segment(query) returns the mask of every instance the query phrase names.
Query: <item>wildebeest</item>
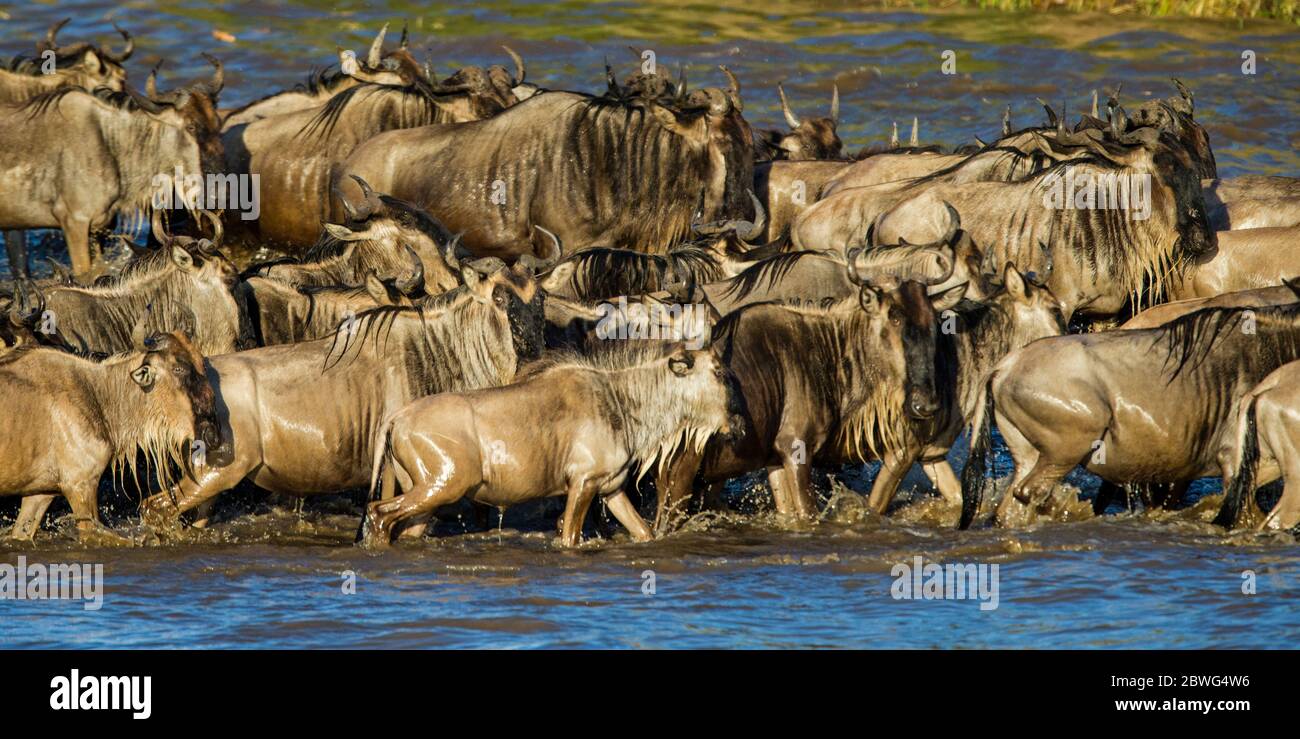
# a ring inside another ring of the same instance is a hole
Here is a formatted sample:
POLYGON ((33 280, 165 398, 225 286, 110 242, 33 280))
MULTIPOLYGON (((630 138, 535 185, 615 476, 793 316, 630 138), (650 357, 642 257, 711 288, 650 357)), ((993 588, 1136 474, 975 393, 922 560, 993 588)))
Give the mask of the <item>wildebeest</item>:
POLYGON ((1060 162, 1021 181, 937 184, 873 221, 875 239, 886 243, 902 238, 923 242, 944 229, 943 203, 950 203, 962 217, 962 225, 986 251, 993 270, 1012 262, 1023 272, 1035 271, 1066 307, 1067 315, 1112 316, 1127 307, 1164 301, 1170 283, 1187 262, 1214 252, 1217 237, 1208 226, 1199 183, 1185 149, 1172 137, 1147 127, 1114 139, 1093 140, 1091 156, 1060 162), (1064 192, 1073 188, 1075 197, 1066 204, 1064 192))
POLYGON ((1293 530, 1300 522, 1300 432, 1296 411, 1300 406, 1300 363, 1292 362, 1280 367, 1267 376, 1241 399, 1226 453, 1228 466, 1224 473, 1225 499, 1216 523, 1232 529, 1237 523, 1243 508, 1251 509, 1257 529, 1293 530), (1280 478, 1285 480, 1284 493, 1267 516, 1258 516, 1255 489, 1280 478))
POLYGON ((361 180, 364 198, 354 203, 342 198, 345 219, 342 224, 326 223, 316 243, 301 259, 287 258, 250 265, 245 274, 272 278, 290 285, 324 287, 334 285, 359 285, 371 272, 383 279, 400 279, 411 268, 409 248, 420 262, 424 287, 429 294, 438 294, 461 285, 457 240, 425 212, 409 203, 373 191, 361 180))
POLYGON ((1233 178, 1203 180, 1202 185, 1209 211, 1210 224, 1219 231, 1274 227, 1300 227, 1300 178, 1275 176, 1247 175, 1233 178))
MULTIPOLYGON (((331 179, 341 164, 357 146, 380 133, 431 124, 470 121, 492 116, 515 102, 513 97, 503 101, 486 72, 478 70, 481 81, 452 79, 442 83, 428 81, 408 53, 399 51, 403 66, 415 69, 403 76, 404 85, 369 83, 356 85, 329 97, 321 105, 228 128, 223 134, 227 173, 259 176, 261 198, 259 218, 246 224, 255 240, 296 247, 309 247, 325 223, 341 215, 341 205, 333 211, 330 198, 331 179)), ((383 192, 393 193, 392 188, 378 187, 383 192)))
POLYGON ((421 297, 423 293, 422 265, 412 252, 412 267, 404 277, 386 282, 371 272, 361 286, 294 286, 274 279, 254 276, 244 281, 239 287, 246 295, 243 304, 248 312, 257 346, 267 346, 319 339, 331 334, 344 320, 355 320, 356 316, 368 309, 387 305, 411 305, 411 299, 421 297))
POLYGON ((508 258, 527 253, 541 254, 546 241, 535 226, 553 233, 571 250, 602 246, 660 253, 687 239, 693 223, 743 218, 748 208, 747 190, 752 186, 753 146, 750 128, 743 118, 739 84, 728 71, 729 87, 698 89, 668 105, 652 100, 622 101, 566 92, 544 91, 488 120, 453 126, 430 126, 384 133, 359 146, 341 169, 337 182, 351 187, 342 174, 360 175, 376 188, 422 206, 453 232, 463 233, 466 246, 476 255, 508 258))
POLYGON ((790 108, 782 85, 778 84, 777 88, 781 102, 784 119, 790 128, 790 132, 768 131, 763 132, 760 148, 768 160, 835 160, 841 158, 843 145, 836 132, 839 118, 839 102, 838 85, 833 86, 829 117, 800 119, 790 108))
POLYGON ((894 474, 885 484, 874 483, 867 505, 883 514, 896 491, 901 475, 914 461, 919 462, 936 488, 948 502, 961 503, 961 486, 946 459, 947 453, 968 423, 977 417, 989 375, 1005 355, 1038 339, 1065 333, 1067 329, 1062 308, 1050 291, 1027 280, 1009 263, 1004 269, 1000 289, 985 300, 964 299, 940 316, 941 328, 936 356, 936 385, 940 394, 940 411, 928 425, 928 434, 918 433, 914 445, 894 451, 901 457, 898 464, 882 469, 882 474, 894 474))
POLYGON ((180 171, 188 175, 210 171, 212 157, 219 158, 214 99, 220 86, 204 82, 177 90, 158 101, 101 88, 91 93, 68 87, 41 94, 16 107, 0 107, 0 226, 11 228, 62 228, 75 273, 84 275, 92 268, 91 233, 107 228, 119 214, 147 218, 159 189, 155 177, 180 171))
POLYGON ((116 53, 106 46, 95 47, 85 42, 68 45, 59 45, 57 39, 58 31, 72 19, 67 18, 51 26, 44 40, 37 45, 37 55, 33 57, 17 56, 0 68, 0 104, 21 103, 37 95, 63 87, 73 87, 89 91, 102 86, 118 93, 124 89, 126 73, 122 65, 131 56, 135 44, 129 33, 114 25, 127 44, 121 53, 116 53))
POLYGON ((414 307, 382 307, 363 312, 328 338, 282 346, 265 347, 208 359, 208 373, 218 398, 218 415, 230 450, 221 454, 208 453, 207 465, 178 485, 175 505, 165 492, 147 499, 142 509, 153 523, 165 523, 246 479, 270 492, 300 495, 346 491, 367 484, 376 429, 383 418, 412 400, 437 392, 460 391, 504 384, 512 380, 518 367, 540 354, 543 338, 543 295, 526 269, 518 265, 483 278, 467 268, 464 286, 414 307))
POLYGON ((1282 305, 1300 301, 1300 278, 1292 278, 1284 281, 1282 285, 1226 293, 1205 298, 1192 298, 1173 301, 1148 308, 1119 326, 1120 329, 1140 329, 1157 327, 1184 315, 1205 308, 1248 307, 1282 305))
POLYGON ((589 504, 599 495, 636 541, 650 540, 652 533, 625 492, 625 484, 665 465, 680 449, 698 453, 716 432, 729 432, 732 412, 726 368, 709 348, 690 350, 677 343, 611 348, 593 355, 570 355, 532 367, 521 381, 504 387, 426 397, 409 404, 387 418, 379 431, 371 478, 372 497, 383 496, 369 504, 360 539, 368 546, 389 544, 397 526, 468 496, 473 501, 502 508, 540 497, 568 495, 560 539, 565 546, 577 546, 589 504), (545 417, 548 423, 541 427, 529 420, 545 417))
POLYGON ((141 348, 97 362, 48 348, 22 348, 0 355, 0 396, 12 422, 0 426, 0 494, 24 494, 23 510, 10 536, 30 539, 55 494, 63 495, 70 504, 80 538, 113 543, 122 540, 105 529, 99 521, 97 499, 100 478, 109 467, 135 469, 140 452, 162 479, 169 479, 172 465, 188 471, 195 439, 214 449, 222 442, 214 417, 214 395, 204 376, 204 359, 181 332, 157 336, 141 348))
POLYGON ((1216 236, 1218 248, 1212 257, 1188 265, 1181 275, 1170 281, 1169 294, 1172 299, 1207 298, 1226 293, 1278 285, 1284 280, 1300 275, 1300 226, 1288 228, 1256 228, 1218 232, 1216 236))
POLYGON ((1190 481, 1219 472, 1228 481, 1224 444, 1235 428, 1237 401, 1273 370, 1300 357, 1300 304, 1272 307, 1202 309, 1157 328, 1054 337, 1040 340, 1008 356, 994 371, 985 391, 985 409, 975 423, 970 461, 963 476, 963 528, 975 517, 984 485, 985 456, 991 451, 991 417, 1005 440, 1015 462, 1015 477, 999 504, 995 520, 1009 526, 1031 518, 1042 506, 1050 506, 1053 487, 1078 464, 1115 486, 1136 483, 1172 485, 1171 498, 1177 499, 1190 481))
POLYGON ((780 515, 807 518, 817 515, 811 488, 811 466, 881 458, 885 462, 876 484, 883 485, 907 471, 895 451, 906 448, 915 432, 912 424, 930 421, 939 409, 939 395, 934 383, 938 325, 936 310, 947 310, 959 300, 966 286, 958 285, 930 301, 924 283, 938 284, 950 277, 952 263, 918 265, 914 273, 873 275, 870 267, 854 271, 853 278, 862 283, 859 294, 823 307, 806 308, 770 303, 751 305, 724 317, 714 328, 712 339, 737 382, 743 423, 733 439, 715 438, 700 455, 685 449, 655 481, 660 498, 656 528, 666 530, 680 513, 698 471, 707 482, 717 482, 764 467, 780 515))
POLYGON ((197 350, 208 356, 234 351, 240 336, 240 309, 233 292, 239 276, 230 260, 209 240, 167 236, 156 224, 154 232, 164 239, 162 247, 137 256, 118 276, 103 278, 92 286, 59 286, 42 289, 40 311, 31 317, 40 324, 38 330, 81 353, 107 355, 130 350, 132 333, 140 322, 152 334, 178 330, 188 322, 193 324, 188 332, 197 350))
POLYGON ((663 255, 625 249, 589 248, 569 254, 550 267, 540 283, 548 294, 585 301, 599 301, 619 296, 651 293, 666 289, 669 285, 690 282, 703 284, 731 277, 755 262, 748 243, 765 229, 765 215, 761 205, 751 191, 750 196, 757 214, 755 222, 733 220, 715 224, 702 224, 695 227, 697 239, 672 247, 663 255))
POLYGON ((788 240, 788 229, 800 212, 820 198, 825 184, 852 163, 848 161, 793 161, 779 160, 755 164, 754 173, 754 189, 768 215, 766 234, 759 234, 759 239, 767 243, 783 243, 788 240))

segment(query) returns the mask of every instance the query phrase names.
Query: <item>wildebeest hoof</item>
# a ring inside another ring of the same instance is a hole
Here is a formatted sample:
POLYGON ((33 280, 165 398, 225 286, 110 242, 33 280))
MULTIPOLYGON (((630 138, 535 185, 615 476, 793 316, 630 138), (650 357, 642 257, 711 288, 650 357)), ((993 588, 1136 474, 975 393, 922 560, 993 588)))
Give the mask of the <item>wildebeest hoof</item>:
POLYGON ((77 529, 78 542, 84 545, 95 547, 116 547, 133 546, 137 543, 132 539, 112 531, 99 524, 89 526, 79 525, 77 529))

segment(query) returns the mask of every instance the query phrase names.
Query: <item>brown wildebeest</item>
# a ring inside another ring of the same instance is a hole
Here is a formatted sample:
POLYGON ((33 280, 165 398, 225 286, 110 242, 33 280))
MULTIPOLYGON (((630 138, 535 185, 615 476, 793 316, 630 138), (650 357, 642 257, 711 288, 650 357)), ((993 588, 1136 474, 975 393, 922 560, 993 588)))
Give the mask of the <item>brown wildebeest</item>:
POLYGON ((1218 231, 1275 227, 1300 227, 1300 178, 1277 176, 1247 175, 1233 178, 1203 180, 1202 185, 1209 211, 1210 224, 1218 231))
POLYGON ((866 250, 853 248, 847 257, 839 251, 798 251, 779 254, 756 262, 734 277, 700 286, 705 299, 719 314, 726 315, 746 305, 767 301, 816 305, 853 296, 860 287, 845 268, 852 261, 887 259, 910 265, 915 259, 944 259, 954 264, 950 277, 941 284, 931 286, 929 292, 934 295, 958 284, 968 284, 966 297, 979 298, 986 296, 982 267, 984 256, 967 233, 960 229, 960 219, 953 213, 949 219, 949 230, 931 244, 902 244, 879 246, 866 250))
POLYGON ((249 313, 258 347, 286 344, 323 338, 334 332, 344 320, 353 320, 365 310, 382 306, 411 305, 412 298, 423 297, 422 265, 412 252, 412 267, 408 274, 398 279, 385 282, 372 272, 366 278, 362 286, 294 286, 270 278, 252 277, 242 283, 239 289, 247 292, 244 304, 249 313))
POLYGON ((721 317, 706 302, 696 302, 688 284, 671 285, 670 294, 662 298, 657 295, 621 296, 596 304, 548 295, 545 302, 547 348, 582 352, 593 351, 612 340, 687 340, 692 347, 704 343, 712 326, 721 317))
POLYGON ((910 446, 915 424, 932 420, 941 407, 935 384, 935 358, 939 311, 955 306, 967 286, 956 286, 930 301, 924 283, 941 284, 952 274, 952 260, 924 260, 912 266, 893 264, 874 274, 870 254, 852 275, 861 285, 859 295, 817 309, 765 303, 748 306, 724 317, 714 328, 713 341, 736 380, 742 409, 741 434, 730 440, 714 439, 701 454, 684 450, 655 481, 660 498, 656 527, 661 532, 673 526, 689 497, 697 471, 710 484, 765 467, 779 515, 806 519, 817 514, 811 487, 811 466, 880 458, 884 463, 873 487, 893 486, 907 470, 897 452, 910 446))
POLYGON ((1008 444, 1015 463, 1015 476, 997 509, 996 522, 1010 526, 1032 518, 1041 506, 1050 505, 1053 487, 1078 464, 1114 485, 1142 483, 1174 486, 1175 500, 1190 481, 1217 473, 1229 478, 1224 447, 1234 429, 1239 398, 1275 369, 1300 357, 1300 304, 1272 307, 1202 309, 1154 329, 1104 332, 1042 339, 1008 356, 995 370, 985 392, 985 409, 975 420, 971 456, 963 478, 963 527, 969 524, 978 510, 987 456, 991 450, 991 416, 1008 444))
POLYGON ((1284 281, 1283 285, 1231 292, 1207 298, 1193 298, 1174 301, 1154 306, 1140 313, 1119 326, 1120 329, 1141 329, 1157 327, 1184 315, 1205 308, 1222 308, 1284 305, 1300 300, 1300 278, 1292 278, 1284 281))
POLYGON ((357 203, 344 199, 345 224, 327 223, 315 245, 301 259, 288 258, 252 265, 245 271, 245 275, 268 277, 294 286, 311 287, 361 284, 372 271, 382 279, 399 279, 411 269, 408 250, 412 250, 421 263, 425 288, 431 295, 445 292, 460 285, 460 266, 456 239, 439 223, 424 211, 407 202, 374 192, 361 180, 364 198, 357 203))
POLYGON ((56 493, 69 500, 80 538, 116 544, 124 540, 104 529, 98 518, 97 494, 100 477, 110 467, 135 469, 140 451, 163 480, 170 479, 170 464, 189 470, 195 439, 214 449, 222 443, 215 417, 213 393, 204 376, 202 356, 180 332, 157 336, 143 348, 97 362, 48 348, 21 348, 0 356, 0 396, 12 422, 0 426, 0 493, 25 495, 22 510, 10 536, 30 540, 56 493))
MULTIPOLYGON (((381 133, 438 123, 454 123, 484 119, 515 103, 514 97, 502 100, 488 73, 478 69, 472 80, 453 77, 442 83, 429 81, 406 51, 393 52, 403 84, 364 83, 333 94, 321 105, 228 128, 223 135, 226 153, 225 172, 258 176, 261 190, 260 218, 240 224, 252 240, 302 248, 310 246, 325 223, 342 218, 341 206, 331 204, 331 179, 345 159, 364 142, 381 133)), ((396 192, 389 188, 379 187, 382 192, 396 192)))
POLYGON ((464 287, 430 298, 417 307, 382 307, 363 312, 329 338, 289 345, 266 347, 208 359, 208 373, 218 397, 218 415, 231 448, 219 455, 209 453, 207 465, 179 484, 175 505, 166 492, 148 498, 142 508, 151 522, 165 524, 246 479, 270 492, 298 495, 338 492, 366 485, 377 426, 385 416, 411 401, 429 394, 502 385, 512 380, 518 367, 541 354, 543 336, 543 294, 525 268, 518 265, 483 278, 467 268, 464 287))
POLYGON ((699 453, 715 432, 729 433, 733 411, 725 366, 709 348, 690 350, 679 344, 625 345, 589 355, 554 358, 530 368, 525 378, 509 386, 421 398, 392 414, 378 430, 383 443, 375 445, 371 487, 370 504, 358 538, 367 546, 388 545, 400 523, 430 516, 435 509, 467 496, 476 502, 502 508, 541 497, 568 495, 560 539, 565 546, 577 546, 589 504, 599 494, 636 541, 650 540, 652 532, 625 493, 625 484, 663 466, 681 449, 699 453), (544 428, 528 420, 546 417, 544 428))
POLYGON ((42 290, 42 310, 35 316, 41 324, 38 330, 82 353, 108 355, 130 350, 136 325, 143 322, 146 332, 165 333, 186 327, 196 349, 207 356, 233 352, 240 337, 240 308, 234 292, 239 276, 233 264, 210 240, 166 236, 155 218, 155 231, 164 245, 135 258, 118 276, 103 278, 92 286, 57 286, 42 290))
POLYGON ((790 108, 782 85, 778 84, 777 88, 782 105, 782 111, 786 122, 790 128, 789 132, 765 131, 760 142, 761 148, 769 160, 837 160, 841 158, 843 145, 836 132, 839 116, 839 97, 837 85, 833 85, 829 116, 822 118, 807 118, 800 120, 790 108))
POLYGON ((459 125, 435 125, 384 133, 359 146, 337 174, 336 183, 351 188, 343 174, 360 175, 376 188, 422 206, 453 232, 464 233, 464 243, 475 255, 508 258, 527 253, 542 255, 546 240, 535 226, 553 233, 571 250, 602 246, 661 253, 688 238, 693 223, 743 218, 750 205, 746 194, 753 182, 753 145, 751 132, 742 115, 739 82, 724 68, 730 82, 726 89, 703 88, 665 105, 658 101, 623 101, 567 92, 544 91, 488 120, 459 125))
POLYGON ((1243 507, 1250 509, 1257 529, 1293 530, 1300 522, 1300 439, 1300 426, 1296 412, 1300 407, 1300 363, 1292 362, 1273 371, 1241 399, 1227 452, 1228 462, 1224 483, 1225 497, 1220 513, 1215 522, 1230 529, 1237 524, 1243 507), (1258 513, 1254 490, 1280 478, 1286 480, 1282 496, 1266 517, 1258 513))
MULTIPOLYGON (((766 234, 759 234, 759 240, 769 243, 783 243, 787 241, 790 226, 804 209, 821 198, 824 185, 852 163, 848 161, 780 161, 756 163, 754 170, 754 189, 768 214, 766 234)), ((810 248, 823 248, 815 245, 810 248)))
POLYGON ((549 295, 591 302, 622 296, 658 292, 673 284, 693 282, 702 284, 732 277, 756 261, 748 242, 765 229, 765 213, 756 196, 751 191, 750 196, 757 214, 754 222, 734 220, 694 226, 697 240, 672 247, 662 255, 624 249, 588 248, 567 255, 551 266, 539 282, 549 295))
POLYGON ((1197 261, 1187 266, 1182 275, 1170 281, 1169 294, 1172 299, 1207 298, 1227 293, 1278 285, 1285 280, 1300 275, 1300 226, 1288 228, 1256 228, 1220 232, 1216 234, 1219 249, 1209 258, 1197 261))
POLYGON ((101 86, 120 93, 125 88, 126 74, 123 64, 131 55, 134 49, 134 42, 128 32, 114 25, 127 44, 121 53, 116 53, 106 46, 95 47, 85 42, 68 45, 59 45, 56 37, 60 29, 72 19, 67 18, 52 25, 43 41, 37 44, 37 55, 33 57, 17 56, 0 68, 0 104, 20 103, 38 95, 62 87, 73 87, 89 91, 101 86))
POLYGON ((106 229, 118 215, 147 218, 158 190, 155 177, 177 171, 193 175, 208 171, 214 155, 219 161, 220 141, 215 136, 215 94, 220 90, 216 80, 177 90, 157 102, 128 92, 115 93, 103 87, 91 94, 69 86, 33 97, 18 107, 0 107, 0 228, 62 228, 75 273, 84 275, 92 268, 91 233, 106 229))
MULTIPOLYGON (((1067 327, 1059 301, 1046 289, 1024 278, 1012 264, 1005 267, 1000 289, 987 299, 962 301, 939 316, 941 327, 936 362, 936 384, 941 396, 941 411, 931 423, 928 437, 919 434, 915 446, 907 448, 897 465, 906 469, 914 461, 918 462, 941 495, 950 503, 961 504, 961 485, 945 457, 967 424, 977 416, 989 376, 1005 355, 1038 339, 1065 334, 1067 327)), ((877 513, 884 513, 897 490, 898 478, 890 486, 873 486, 868 503, 877 513)))

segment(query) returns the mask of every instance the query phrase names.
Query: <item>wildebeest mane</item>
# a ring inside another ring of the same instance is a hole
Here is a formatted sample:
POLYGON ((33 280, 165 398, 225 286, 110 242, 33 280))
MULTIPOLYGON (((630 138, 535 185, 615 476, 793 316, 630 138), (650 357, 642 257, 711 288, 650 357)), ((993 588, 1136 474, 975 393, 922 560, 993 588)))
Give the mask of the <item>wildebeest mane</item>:
POLYGON ((1229 361, 1240 361, 1248 364, 1281 356, 1295 356, 1300 347, 1300 302, 1280 306, 1258 307, 1214 307, 1197 310, 1151 330, 1154 334, 1152 349, 1163 342, 1165 357, 1161 368, 1166 371, 1174 365, 1168 381, 1173 382, 1183 371, 1202 366, 1221 344, 1236 341, 1246 344, 1240 352, 1224 351, 1229 361), (1253 321, 1248 332, 1245 321, 1253 321))
MULTIPOLYGON (((27 99, 22 105, 20 109, 26 112, 29 118, 42 114, 59 103, 63 98, 73 94, 86 94, 115 109, 130 112, 151 112, 135 93, 128 91, 114 91, 107 87, 100 86, 89 92, 75 86, 65 86, 44 92, 27 99)), ((165 103, 153 103, 159 107, 172 107, 165 103)))
POLYGON ((744 299, 761 289, 770 289, 782 280, 798 263, 812 255, 819 257, 827 256, 822 252, 814 251, 793 251, 779 254, 760 261, 747 268, 728 281, 722 294, 728 298, 739 300, 744 299))
POLYGON ((415 102, 431 115, 427 123, 449 122, 444 112, 434 102, 436 94, 428 84, 421 80, 416 80, 409 85, 400 87, 375 83, 361 83, 330 97, 321 107, 320 111, 297 132, 294 136, 325 138, 331 135, 348 105, 362 93, 391 93, 399 95, 402 103, 415 102))

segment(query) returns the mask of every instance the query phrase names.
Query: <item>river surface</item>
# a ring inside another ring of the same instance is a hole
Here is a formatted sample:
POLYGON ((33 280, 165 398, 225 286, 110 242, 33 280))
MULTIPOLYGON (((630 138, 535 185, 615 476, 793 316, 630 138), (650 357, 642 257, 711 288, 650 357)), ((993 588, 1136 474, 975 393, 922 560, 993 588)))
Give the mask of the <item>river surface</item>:
MULTIPOLYGON (((1186 508, 1170 513, 1122 512, 1094 519, 1085 504, 1033 529, 953 531, 957 511, 934 498, 921 476, 910 476, 889 518, 865 514, 859 494, 869 488, 871 470, 846 470, 821 522, 794 529, 779 526, 765 510, 762 487, 734 485, 727 499, 739 513, 697 515, 682 532, 648 544, 634 544, 595 506, 582 548, 564 551, 553 543, 558 500, 493 516, 486 528, 456 519, 441 523, 434 537, 377 554, 352 547, 358 511, 346 496, 309 501, 302 509, 243 490, 230 495, 211 529, 158 540, 131 517, 129 501, 110 508, 109 522, 141 546, 85 549, 74 542, 63 503, 33 548, 0 543, 0 563, 100 563, 104 571, 103 608, 88 612, 78 601, 0 600, 0 647, 961 647, 1294 647, 1300 634, 1300 548, 1291 534, 1226 534, 1209 524, 1220 496, 1213 480, 1195 485, 1186 508), (902 600, 897 565, 917 563, 998 565, 995 598, 902 600)), ((363 52, 380 23, 410 21, 412 46, 444 75, 465 64, 509 63, 499 44, 507 43, 526 57, 529 81, 554 89, 601 90, 605 56, 626 74, 637 61, 627 46, 653 49, 659 65, 687 65, 692 84, 722 84, 716 64, 729 64, 743 83, 746 116, 756 128, 780 127, 779 80, 799 115, 825 115, 835 81, 843 99, 840 132, 850 151, 886 142, 894 120, 904 133, 917 116, 921 143, 960 144, 996 136, 1006 104, 1017 127, 1043 120, 1036 96, 1081 113, 1093 91, 1123 83, 1123 104, 1173 94, 1168 77, 1179 76, 1196 94, 1196 117, 1208 128, 1221 174, 1300 174, 1300 34, 1285 24, 963 11, 926 13, 832 2, 480 2, 303 2, 51 3, 0 4, 0 54, 30 53, 34 37, 56 19, 73 16, 62 38, 111 40, 110 18, 136 33, 139 45, 128 71, 138 85, 159 55, 168 59, 162 89, 210 73, 198 51, 217 53, 228 65, 223 106, 234 106, 303 80, 309 70, 333 62, 337 45, 363 52), (939 71, 946 50, 955 53, 956 75, 939 71), (1243 75, 1244 52, 1255 70, 1243 75)), ((17 508, 13 499, 0 503, 0 528, 7 527, 17 508)), ((1087 498, 1097 481, 1077 473, 1070 481, 1087 498)), ((53 241, 36 250, 35 268, 46 254, 67 261, 53 241)))

